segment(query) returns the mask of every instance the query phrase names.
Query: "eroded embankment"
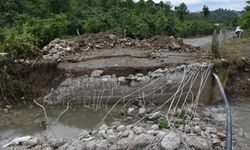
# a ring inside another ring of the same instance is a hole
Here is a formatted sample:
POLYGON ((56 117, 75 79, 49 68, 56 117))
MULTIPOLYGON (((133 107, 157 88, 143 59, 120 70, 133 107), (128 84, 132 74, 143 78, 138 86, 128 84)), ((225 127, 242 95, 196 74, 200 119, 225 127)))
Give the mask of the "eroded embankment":
MULTIPOLYGON (((180 72, 177 68, 183 65, 187 67, 195 63, 199 63, 199 48, 189 45, 184 43, 182 39, 176 39, 172 37, 163 37, 159 36, 143 40, 137 40, 128 38, 113 34, 105 33, 98 33, 84 36, 69 40, 61 40, 57 39, 53 41, 47 46, 42 49, 42 57, 34 60, 30 60, 20 59, 10 63, 8 62, 2 65, 2 74, 1 91, 0 98, 2 102, 8 102, 8 98, 12 100, 9 102, 13 104, 35 99, 39 99, 43 100, 43 96, 45 96, 49 104, 56 104, 70 101, 80 103, 94 103, 109 99, 111 103, 120 98, 150 83, 160 76, 164 76, 165 79, 160 79, 159 82, 150 87, 153 92, 156 87, 168 82, 169 79, 172 80, 173 85, 178 83, 184 73, 183 68, 180 72), (97 70, 101 70, 102 73, 98 75, 90 75, 97 70), (113 90, 117 93, 113 96, 113 90), (89 100, 91 96, 93 99, 89 100)), ((210 77, 205 88, 206 93, 203 97, 203 102, 209 103, 215 100, 218 94, 217 90, 213 88, 215 86, 210 77)), ((227 70, 231 64, 222 66, 222 67, 215 65, 215 68, 219 71, 223 81, 227 81, 228 74, 227 70)), ((157 95, 167 96, 173 94, 175 88, 163 88, 162 92, 156 91, 157 95)), ((245 75, 244 79, 248 81, 247 75, 250 69, 238 69, 240 76, 242 71, 245 75)), ((247 85, 241 91, 246 95, 249 86, 247 85)), ((235 83, 241 83, 236 81, 237 73, 229 77, 233 78, 235 83)), ((226 89, 233 90, 237 88, 230 88, 232 84, 228 84, 226 89)), ((149 98, 153 100, 162 99, 159 97, 149 98)), ((193 88, 197 92, 197 84, 193 88)), ((202 78, 202 70, 199 77, 202 78)))
MULTIPOLYGON (((67 62, 57 63, 36 62, 34 65, 25 63, 6 63, 2 65, 1 80, 1 94, 0 98, 2 103, 12 104, 21 103, 34 100, 32 98, 43 100, 44 96, 46 97, 48 103, 53 104, 61 104, 68 101, 85 104, 101 102, 102 103, 115 103, 115 101, 137 90, 141 92, 129 97, 142 97, 142 94, 147 95, 147 93, 153 92, 152 96, 145 98, 148 100, 161 103, 164 97, 167 97, 174 93, 183 76, 185 65, 186 58, 182 63, 178 64, 171 63, 169 67, 161 63, 155 65, 155 64, 151 62, 142 66, 138 67, 138 63, 131 63, 132 66, 120 67, 113 63, 111 67, 93 67, 93 65, 87 66, 88 62, 66 63, 67 62), (140 89, 158 78, 158 81, 141 91, 140 91, 140 89), (161 88, 163 85, 168 83, 169 81, 168 87, 161 88), (95 69, 104 69, 99 71, 95 69), (74 67, 73 71, 70 69, 74 67)), ((238 65, 222 62, 220 65, 216 64, 212 70, 219 74, 224 83, 228 95, 235 97, 249 97, 249 64, 244 64, 238 65)), ((202 101, 206 103, 215 102, 219 94, 215 84, 211 78, 209 78, 202 97, 202 101)), ((97 63, 104 66, 111 63, 107 61, 103 63, 97 63)), ((198 89, 197 83, 193 89, 194 91, 198 89)), ((91 60, 93 62, 97 62, 101 59, 91 60)), ((189 66, 196 66, 193 68, 197 68, 197 63, 189 66)), ((178 58, 176 54, 169 56, 178 58)), ((206 70, 206 66, 204 66, 203 70, 206 70)))
POLYGON ((57 64, 51 63, 45 63, 47 62, 32 64, 36 61, 30 61, 30 63, 24 62, 15 63, 7 60, 1 62, 1 79, 0 88, 1 92, 0 97, 0 104, 12 104, 10 105, 24 104, 32 102, 34 98, 37 99, 43 97, 47 93, 53 88, 57 87, 65 78, 64 72, 58 69, 57 68, 57 64))
POLYGON ((231 69, 232 71, 230 75, 229 73, 228 79, 225 86, 226 91, 229 96, 234 98, 239 99, 237 98, 249 99, 250 95, 250 64, 248 63, 243 63, 245 64, 236 65, 231 69))

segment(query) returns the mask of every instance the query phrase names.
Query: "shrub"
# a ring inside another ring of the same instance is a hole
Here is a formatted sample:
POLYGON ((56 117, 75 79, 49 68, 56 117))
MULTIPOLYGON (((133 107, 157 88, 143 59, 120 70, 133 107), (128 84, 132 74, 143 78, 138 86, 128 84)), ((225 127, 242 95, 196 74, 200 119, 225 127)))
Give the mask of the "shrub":
POLYGON ((157 121, 158 126, 161 128, 168 128, 169 124, 167 119, 163 118, 159 118, 157 121))
POLYGON ((19 33, 15 30, 17 29, 10 29, 5 32, 5 38, 2 45, 2 50, 7 53, 8 53, 8 56, 14 59, 15 58, 21 58, 32 57, 36 56, 39 52, 39 50, 37 46, 38 40, 35 36, 31 34, 26 32, 22 33, 19 33))
POLYGON ((45 19, 41 19, 33 18, 28 21, 23 27, 23 29, 24 31, 32 34, 38 38, 39 39, 37 45, 37 46, 41 48, 49 43, 50 41, 62 36, 66 34, 68 25, 68 21, 65 15, 55 15, 54 17, 45 19))

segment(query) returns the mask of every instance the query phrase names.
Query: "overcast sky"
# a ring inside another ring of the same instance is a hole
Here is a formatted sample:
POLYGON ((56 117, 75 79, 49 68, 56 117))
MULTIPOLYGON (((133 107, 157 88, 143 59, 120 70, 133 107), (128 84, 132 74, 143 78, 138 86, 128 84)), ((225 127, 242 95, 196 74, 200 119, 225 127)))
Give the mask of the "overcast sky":
MULTIPOLYGON (((246 0, 167 0, 170 1, 171 1, 171 4, 175 6, 176 5, 181 4, 179 3, 183 2, 187 4, 190 11, 200 11, 202 9, 203 5, 208 5, 208 6, 210 10, 214 10, 220 8, 225 8, 233 10, 243 10, 243 9, 246 4, 245 5, 246 0)), ((153 0, 156 2, 160 2, 160 0, 153 0)), ((166 1, 166 0, 162 0, 165 1, 166 1)))

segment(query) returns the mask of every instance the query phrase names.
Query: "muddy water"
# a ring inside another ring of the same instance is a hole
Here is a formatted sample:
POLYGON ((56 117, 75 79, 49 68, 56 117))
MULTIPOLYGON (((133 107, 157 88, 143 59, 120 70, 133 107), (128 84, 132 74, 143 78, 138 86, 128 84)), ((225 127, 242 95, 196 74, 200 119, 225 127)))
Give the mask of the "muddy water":
MULTIPOLYGON (((237 141, 237 146, 233 147, 236 149, 239 150, 245 150, 250 149, 250 114, 250 100, 246 101, 234 100, 231 104, 232 117, 233 121, 233 141, 237 141)), ((215 119, 218 121, 226 122, 226 116, 224 108, 224 104, 221 102, 217 104, 212 106, 207 107, 215 114, 215 119)))
POLYGON ((233 103, 232 109, 233 115, 234 125, 236 129, 235 132, 237 132, 239 137, 240 138, 244 138, 242 139, 246 141, 245 142, 243 141, 248 149, 250 149, 250 101, 246 102, 241 102, 233 103))
MULTIPOLYGON (((57 136, 69 140, 75 138, 80 134, 82 130, 91 129, 95 127, 99 122, 103 118, 107 111, 107 109, 105 109, 93 112, 92 110, 82 107, 77 107, 75 106, 70 108, 61 118, 57 123, 53 123, 61 112, 65 110, 65 106, 59 106, 55 107, 46 108, 49 119, 52 124, 49 129, 43 129, 40 122, 45 120, 44 114, 42 109, 37 107, 19 107, 11 109, 8 113, 0 112, 0 147, 15 137, 29 135, 41 136, 45 134, 52 134, 51 131, 57 136)), ((110 116, 111 117, 107 118, 105 123, 110 125, 121 120, 121 116, 117 115, 119 110, 120 109, 116 109, 110 116)))

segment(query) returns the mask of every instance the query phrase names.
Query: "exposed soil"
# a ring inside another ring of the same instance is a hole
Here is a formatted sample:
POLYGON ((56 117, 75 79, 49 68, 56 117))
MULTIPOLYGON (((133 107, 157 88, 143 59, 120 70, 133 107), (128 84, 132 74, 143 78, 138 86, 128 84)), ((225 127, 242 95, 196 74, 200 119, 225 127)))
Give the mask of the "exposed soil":
POLYGON ((30 101, 34 98, 38 98, 42 96, 57 86, 65 77, 65 76, 64 72, 58 69, 56 64, 42 62, 44 63, 37 63, 32 66, 29 64, 25 64, 8 62, 4 62, 4 65, 1 65, 1 69, 5 68, 5 74, 7 79, 3 79, 1 82, 1 89, 2 91, 0 95, 0 106, 2 102, 3 103, 16 104, 26 103, 30 101), (9 101, 5 101, 6 98, 9 101))
POLYGON ((236 72, 230 75, 226 85, 226 88, 227 94, 234 98, 245 97, 250 97, 250 64, 245 64, 238 67, 233 71, 236 72))

